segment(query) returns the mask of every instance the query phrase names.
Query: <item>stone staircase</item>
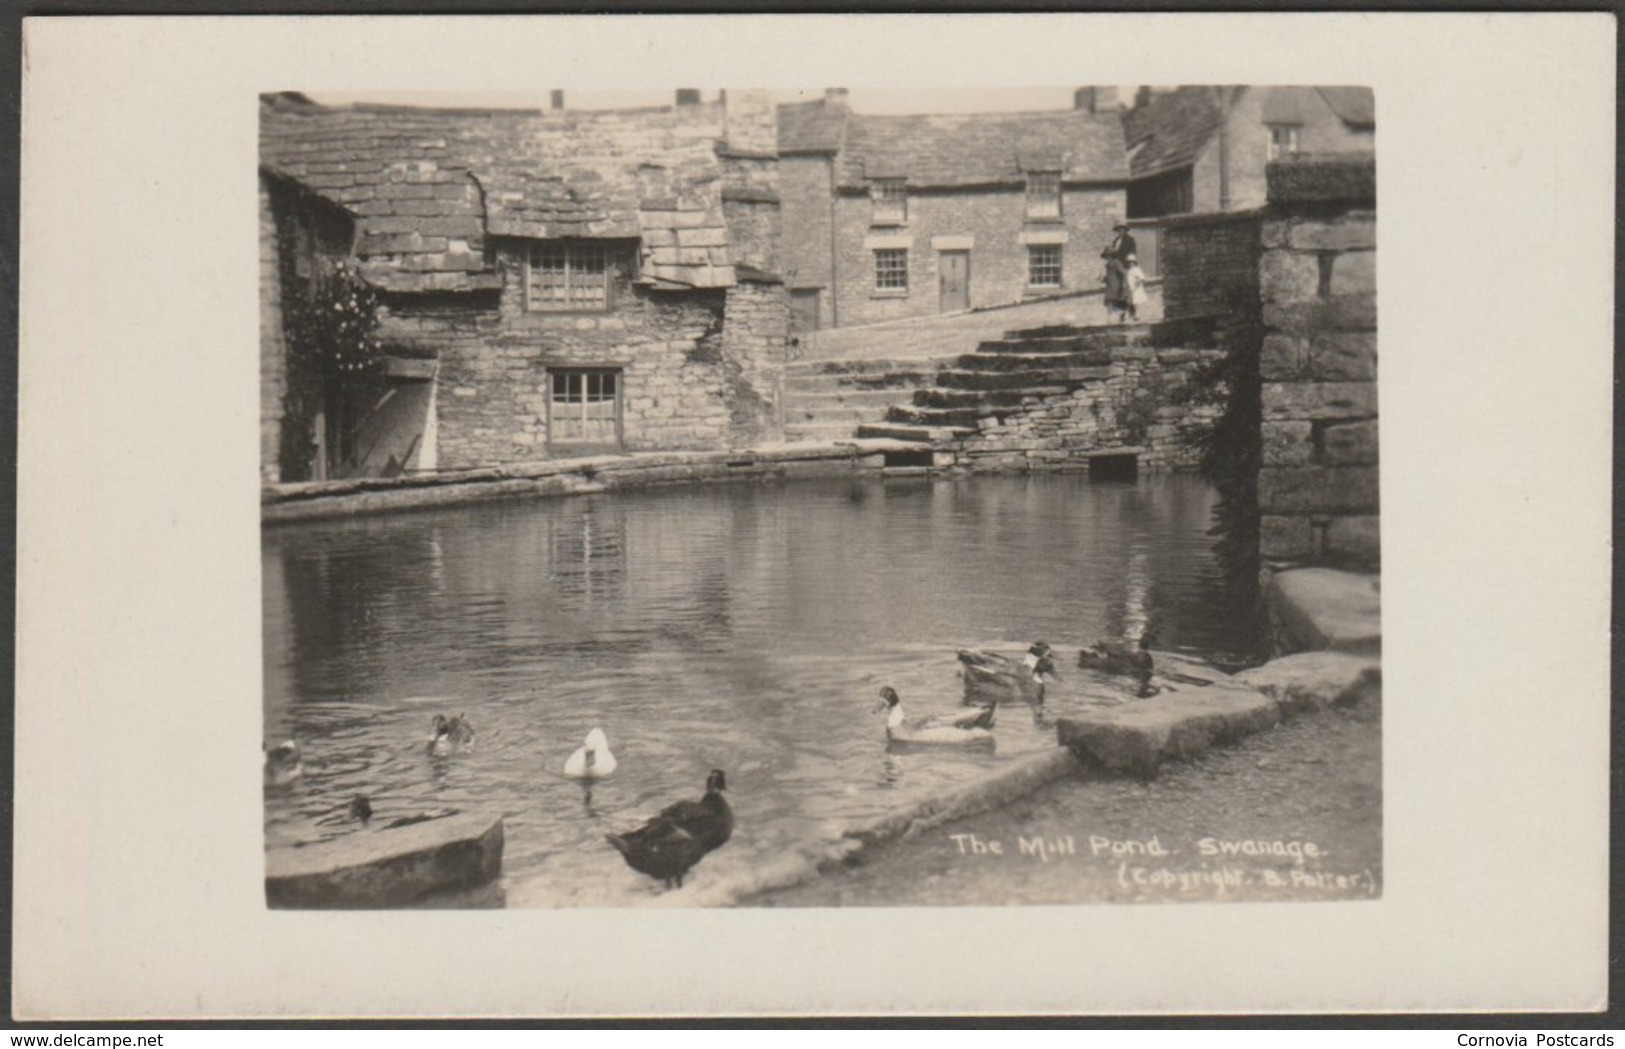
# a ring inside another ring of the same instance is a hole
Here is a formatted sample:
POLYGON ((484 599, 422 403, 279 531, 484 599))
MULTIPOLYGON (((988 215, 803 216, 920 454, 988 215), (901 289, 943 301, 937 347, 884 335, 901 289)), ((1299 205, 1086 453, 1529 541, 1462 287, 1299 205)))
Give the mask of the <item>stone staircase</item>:
POLYGON ((1215 318, 1195 318, 1183 321, 1087 326, 1054 325, 1005 331, 1002 338, 982 341, 973 352, 934 358, 802 362, 789 367, 786 380, 787 439, 794 440, 831 440, 880 437, 935 443, 969 435, 1038 403, 1111 378, 1114 355, 1129 351, 1150 352, 1161 346, 1217 345, 1222 333, 1215 318))
POLYGON ((939 371, 953 358, 926 357, 902 359, 871 359, 798 362, 787 367, 784 396, 787 441, 827 441, 853 439, 861 425, 884 420, 892 407, 909 401, 914 391, 930 387, 939 371))

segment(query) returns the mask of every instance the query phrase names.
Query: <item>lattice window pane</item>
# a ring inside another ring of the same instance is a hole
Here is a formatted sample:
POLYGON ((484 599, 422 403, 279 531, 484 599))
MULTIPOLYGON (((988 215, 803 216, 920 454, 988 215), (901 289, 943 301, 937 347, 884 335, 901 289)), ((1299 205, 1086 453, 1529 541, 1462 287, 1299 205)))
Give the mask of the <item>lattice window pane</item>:
POLYGON ((877 179, 871 181, 871 192, 873 203, 873 223, 904 223, 907 217, 907 196, 906 179, 877 179))
POLYGON ((875 260, 875 288, 885 290, 906 290, 908 286, 908 254, 906 249, 879 249, 874 252, 875 260))
POLYGON ((1027 175, 1026 212, 1029 218, 1050 218, 1061 217, 1061 207, 1060 176, 1058 172, 1034 172, 1027 175))
POLYGON ((1028 285, 1034 287, 1059 287, 1062 282, 1062 246, 1058 244, 1051 245, 1030 245, 1028 249, 1029 255, 1029 270, 1028 285))
POLYGON ((609 254, 603 246, 552 242, 533 247, 529 257, 527 303, 531 310, 603 311, 609 307, 609 254))

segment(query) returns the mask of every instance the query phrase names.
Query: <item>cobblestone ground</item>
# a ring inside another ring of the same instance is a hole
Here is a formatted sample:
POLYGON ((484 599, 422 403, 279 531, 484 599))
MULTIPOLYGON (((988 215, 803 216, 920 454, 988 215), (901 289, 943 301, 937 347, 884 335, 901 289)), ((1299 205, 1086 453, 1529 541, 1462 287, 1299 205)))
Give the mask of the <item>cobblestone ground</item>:
POLYGON ((755 906, 887 906, 1366 899, 1381 895, 1381 745, 1376 709, 1328 710, 1295 718, 1266 733, 1165 768, 1155 781, 1080 778, 1056 783, 1010 806, 865 850, 844 866, 805 884, 746 901, 755 906))

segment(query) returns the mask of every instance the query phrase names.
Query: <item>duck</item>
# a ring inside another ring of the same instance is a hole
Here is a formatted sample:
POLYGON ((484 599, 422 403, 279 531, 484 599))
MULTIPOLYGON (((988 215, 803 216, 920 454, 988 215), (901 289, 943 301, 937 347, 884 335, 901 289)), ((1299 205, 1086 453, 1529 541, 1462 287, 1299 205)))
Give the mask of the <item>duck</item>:
POLYGON ((348 817, 365 825, 369 823, 373 815, 373 809, 369 798, 363 794, 357 794, 352 798, 347 810, 348 817))
POLYGON ((1137 682, 1137 694, 1142 698, 1154 694, 1155 690, 1151 683, 1153 659, 1148 647, 1155 640, 1149 632, 1143 632, 1136 643, 1122 639, 1102 639, 1079 651, 1079 666, 1111 674, 1119 674, 1131 677, 1137 682))
POLYGON ((1030 645, 1024 658, 1018 661, 1004 654, 985 650, 959 650, 957 656, 963 667, 965 702, 984 704, 990 701, 1024 701, 1034 705, 1042 704, 1044 699, 1044 677, 1059 680, 1051 654, 1052 647, 1045 641, 1038 641, 1030 645))
POLYGON ((440 714, 435 715, 432 724, 432 733, 427 743, 427 750, 434 754, 445 754, 472 744, 475 734, 464 714, 460 713, 450 718, 440 714))
POLYGON ((685 875, 705 854, 718 848, 730 839, 734 826, 734 816, 722 793, 727 789, 725 772, 714 768, 707 777, 705 794, 697 801, 681 801, 668 806, 636 830, 605 836, 632 869, 662 880, 668 888, 680 888, 685 875))
POLYGON ((596 727, 587 734, 583 746, 574 751, 566 760, 563 771, 566 777, 589 780, 607 777, 615 771, 618 763, 609 748, 605 734, 601 729, 596 727))
POLYGON ((282 786, 292 783, 304 775, 300 748, 294 740, 290 739, 265 750, 264 755, 264 783, 269 786, 282 786))
POLYGON ((884 686, 879 694, 888 713, 886 733, 889 741, 896 742, 934 744, 971 744, 994 739, 992 730, 997 714, 998 702, 958 714, 931 716, 910 722, 906 718, 899 695, 891 686, 884 686))

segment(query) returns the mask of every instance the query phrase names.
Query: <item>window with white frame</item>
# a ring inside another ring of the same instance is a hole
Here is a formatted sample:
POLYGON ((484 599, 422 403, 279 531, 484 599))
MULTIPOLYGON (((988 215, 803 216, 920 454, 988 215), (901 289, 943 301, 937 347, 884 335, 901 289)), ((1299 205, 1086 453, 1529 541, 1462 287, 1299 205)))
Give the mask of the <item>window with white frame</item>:
POLYGON ((610 307, 611 252, 603 245, 568 241, 548 241, 531 246, 528 254, 526 276, 526 309, 533 311, 559 311, 602 312, 610 307))
POLYGON ((1287 155, 1296 154, 1299 150, 1299 125, 1278 124, 1269 126, 1270 140, 1268 159, 1273 161, 1287 155))
POLYGON ((876 290, 887 292, 906 292, 908 288, 908 250, 901 248, 890 248, 874 250, 874 277, 876 290))
POLYGON ((907 222, 907 195, 906 180, 902 178, 887 178, 871 180, 871 196, 873 204, 872 224, 882 225, 891 224, 901 224, 907 222))
POLYGON ((1036 219, 1056 219, 1061 217, 1061 189, 1059 172, 1031 172, 1027 174, 1026 193, 1026 217, 1036 219))
POLYGON ((554 444, 618 445, 620 371, 607 370, 556 370, 551 373, 551 392, 549 408, 549 439, 554 444))
POLYGON ((1062 244, 1036 244, 1028 246, 1028 286, 1034 288, 1059 288, 1062 283, 1062 244))

